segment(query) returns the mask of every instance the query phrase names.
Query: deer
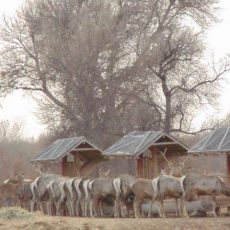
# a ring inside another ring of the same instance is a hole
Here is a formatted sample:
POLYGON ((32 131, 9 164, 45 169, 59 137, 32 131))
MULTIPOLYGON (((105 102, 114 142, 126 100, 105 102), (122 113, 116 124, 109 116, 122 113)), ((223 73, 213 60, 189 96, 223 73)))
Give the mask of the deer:
POLYGON ((24 179, 22 175, 20 178, 21 181, 19 181, 16 174, 16 178, 14 178, 8 179, 4 181, 4 184, 14 184, 21 183, 21 186, 19 199, 20 205, 22 208, 26 208, 27 204, 29 203, 32 198, 32 193, 30 189, 30 183, 33 181, 30 179, 24 179))
POLYGON ((182 215, 182 211, 183 197, 184 192, 182 184, 183 177, 181 178, 176 177, 169 175, 163 174, 152 180, 152 185, 154 192, 154 200, 158 201, 158 208, 159 216, 164 218, 166 217, 163 205, 163 200, 167 198, 174 198, 176 202, 176 216, 182 215), (178 200, 179 198, 180 202, 179 204, 178 200))
POLYGON ((38 177, 32 182, 31 181, 30 188, 32 193, 31 206, 31 212, 35 211, 34 207, 36 203, 40 208, 40 210, 44 213, 48 213, 49 215, 53 214, 51 213, 51 209, 52 203, 50 203, 50 194, 48 190, 47 185, 53 180, 60 176, 53 174, 46 174, 44 173, 38 177), (47 206, 47 211, 45 211, 43 207, 43 204, 44 202, 47 206))
MULTIPOLYGON (((123 207, 126 209, 127 215, 129 215, 129 211, 130 203, 132 204, 133 203, 133 199, 132 199, 134 195, 132 186, 136 180, 136 177, 133 176, 128 174, 122 174, 115 178, 116 179, 118 183, 116 185, 114 182, 114 186, 117 192, 116 193, 117 205, 120 210, 118 210, 118 216, 122 216, 124 217, 125 215, 121 207, 123 207)), ((115 180, 114 181, 115 183, 115 180)))
POLYGON ((114 203, 114 214, 112 214, 116 217, 120 216, 121 212, 119 211, 120 209, 121 186, 121 180, 119 177, 115 178, 109 178, 110 170, 106 171, 108 172, 103 173, 101 169, 99 169, 99 173, 100 177, 95 179, 88 182, 88 187, 85 186, 85 191, 88 192, 90 203, 90 209, 92 213, 89 215, 93 216, 91 215, 99 216, 99 208, 100 210, 100 216, 103 216, 103 213, 102 202, 108 198, 112 198, 112 199, 114 203))
MULTIPOLYGON (((64 203, 65 202, 70 216, 75 216, 75 208, 77 196, 77 192, 74 188, 74 180, 77 178, 67 178, 67 179, 60 182, 59 185, 61 193, 61 196, 60 203, 64 203)), ((78 213, 77 214, 78 216, 78 213)))
MULTIPOLYGON (((98 177, 100 178, 95 178, 88 186, 90 193, 90 206, 92 210, 93 208, 93 213, 90 213, 94 216, 99 216, 102 215, 101 211, 99 215, 99 209, 101 202, 109 197, 112 198, 114 203, 115 203, 116 193, 116 191, 113 184, 113 179, 111 178, 102 178, 98 177)), ((117 210, 117 204, 115 204, 114 207, 115 210, 117 210)), ((115 212, 115 216, 117 215, 115 212)))
POLYGON ((14 205, 19 201, 22 194, 23 178, 20 176, 19 175, 17 179, 17 183, 4 183, 0 185, 0 202, 2 206, 9 206, 11 202, 14 205))
MULTIPOLYGON (((221 177, 214 175, 204 175, 191 174, 184 176, 184 177, 181 183, 182 183, 183 189, 184 190, 183 195, 184 203, 186 203, 195 195, 197 196, 208 195, 211 197, 212 207, 212 212, 214 217, 217 217, 216 206, 216 196, 219 195, 224 194, 222 195, 230 196, 230 188, 227 187, 221 177)), ((186 205, 184 205, 184 210, 183 210, 187 218, 188 217, 189 217, 186 207, 186 205)))
POLYGON ((65 204, 66 200, 66 193, 64 188, 66 181, 70 178, 59 176, 55 176, 47 185, 47 190, 49 194, 49 198, 50 208, 52 203, 53 204, 54 204, 56 208, 56 215, 59 216, 63 214, 62 212, 62 208, 65 204))
POLYGON ((161 174, 161 175, 157 177, 152 180, 152 185, 154 192, 154 200, 159 202, 158 203, 158 208, 159 216, 164 218, 166 217, 163 205, 163 200, 167 198, 171 198, 175 199, 176 205, 176 216, 179 216, 183 214, 183 207, 185 206, 183 197, 184 193, 183 183, 184 177, 184 176, 181 177, 182 173, 181 172, 184 166, 184 162, 182 162, 181 167, 180 169, 175 170, 171 161, 169 161, 165 155, 167 150, 167 147, 161 154, 168 164, 171 171, 170 175, 167 175, 162 169, 161 174), (176 176, 173 176, 176 170, 176 176), (177 201, 179 200, 180 202, 177 201))
POLYGON ((134 214, 135 218, 139 218, 142 217, 141 212, 141 206, 142 202, 146 200, 150 200, 151 202, 149 210, 148 217, 151 217, 151 213, 152 207, 155 197, 151 179, 137 178, 133 184, 132 185, 132 191, 134 194, 134 214))
POLYGON ((87 180, 84 178, 74 178, 73 183, 73 197, 74 201, 76 201, 75 205, 76 209, 75 212, 77 216, 80 216, 84 214, 85 213, 83 213, 85 209, 84 210, 85 202, 85 193, 83 184, 84 180, 87 180))

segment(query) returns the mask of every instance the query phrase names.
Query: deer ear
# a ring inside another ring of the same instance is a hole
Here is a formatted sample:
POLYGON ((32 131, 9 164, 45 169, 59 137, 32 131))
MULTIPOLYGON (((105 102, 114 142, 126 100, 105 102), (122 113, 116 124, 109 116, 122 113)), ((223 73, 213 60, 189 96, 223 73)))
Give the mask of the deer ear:
POLYGON ((162 175, 166 175, 165 171, 162 169, 161 168, 160 174, 162 175))

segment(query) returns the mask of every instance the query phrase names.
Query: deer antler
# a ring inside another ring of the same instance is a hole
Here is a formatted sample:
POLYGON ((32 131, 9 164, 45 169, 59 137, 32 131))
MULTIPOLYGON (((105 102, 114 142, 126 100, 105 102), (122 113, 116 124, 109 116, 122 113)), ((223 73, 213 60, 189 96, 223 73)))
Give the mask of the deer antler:
POLYGON ((108 177, 109 177, 111 170, 109 168, 106 173, 105 171, 105 176, 108 177))
POLYGON ((103 169, 99 168, 98 173, 101 178, 102 175, 102 170, 103 169))
POLYGON ((174 170, 173 163, 167 159, 166 155, 167 149, 166 147, 164 150, 164 152, 160 151, 160 153, 163 157, 166 162, 167 162, 168 166, 171 171, 169 174, 172 175, 174 174, 174 170))
POLYGON ((43 174, 47 173, 48 169, 48 165, 39 163, 33 163, 33 165, 36 171, 40 173, 38 174, 43 174))

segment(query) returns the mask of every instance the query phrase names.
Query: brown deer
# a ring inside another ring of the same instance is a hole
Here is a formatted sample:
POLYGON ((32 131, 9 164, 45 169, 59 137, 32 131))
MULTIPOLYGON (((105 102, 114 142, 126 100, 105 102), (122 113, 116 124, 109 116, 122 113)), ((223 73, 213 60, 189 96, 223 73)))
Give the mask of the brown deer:
POLYGON ((11 203, 14 207, 16 204, 16 203, 20 202, 20 197, 22 196, 23 188, 23 178, 20 176, 18 176, 16 180, 18 182, 16 183, 6 183, 0 184, 0 202, 1 206, 10 206, 11 203))
POLYGON ((151 215, 152 206, 154 201, 154 192, 152 184, 152 180, 150 179, 149 179, 140 178, 136 179, 132 186, 132 190, 135 196, 134 201, 134 212, 135 218, 137 218, 142 217, 141 212, 141 205, 143 201, 149 200, 151 201, 151 205, 150 205, 148 217, 152 216, 151 215))

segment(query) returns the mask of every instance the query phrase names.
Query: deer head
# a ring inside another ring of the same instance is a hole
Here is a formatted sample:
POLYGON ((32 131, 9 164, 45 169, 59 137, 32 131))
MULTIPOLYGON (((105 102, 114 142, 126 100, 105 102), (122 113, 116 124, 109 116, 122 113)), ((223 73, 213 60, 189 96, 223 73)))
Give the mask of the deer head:
MULTIPOLYGON (((173 161, 168 159, 166 156, 167 148, 163 151, 165 152, 160 152, 164 159, 166 161, 170 172, 169 175, 179 177, 183 175, 182 170, 184 170, 185 166, 185 161, 186 163, 187 158, 185 158, 179 162, 173 162, 173 161)), ((161 173, 166 174, 164 170, 163 169, 161 173)))
POLYGON ((44 163, 34 163, 33 165, 36 171, 40 173, 38 174, 46 174, 48 170, 48 165, 44 163))
POLYGON ((103 172, 101 168, 100 168, 98 172, 100 177, 105 177, 106 178, 110 176, 110 169, 106 170, 108 171, 103 172))

